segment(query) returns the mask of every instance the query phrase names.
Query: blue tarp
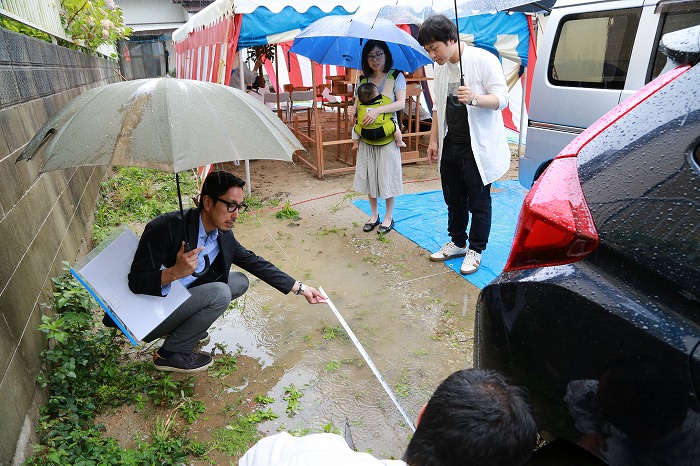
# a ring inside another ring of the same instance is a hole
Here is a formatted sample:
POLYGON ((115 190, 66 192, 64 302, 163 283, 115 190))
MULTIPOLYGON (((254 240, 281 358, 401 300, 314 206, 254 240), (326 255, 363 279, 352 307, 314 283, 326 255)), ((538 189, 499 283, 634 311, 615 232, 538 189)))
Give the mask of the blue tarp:
MULTIPOLYGON (((482 262, 478 272, 462 277, 481 289, 501 273, 508 257, 522 203, 527 192, 516 180, 495 182, 492 186, 492 226, 488 245, 482 256, 482 262)), ((413 194, 405 194, 397 197, 394 210, 395 230, 431 253, 436 251, 450 239, 447 233, 447 210, 441 190, 413 194)), ((369 201, 363 198, 352 203, 370 216, 369 201)), ((455 258, 444 263, 458 273, 463 258, 455 258)), ((380 199, 379 204, 380 219, 384 216, 385 207, 384 200, 380 199)), ((368 234, 377 234, 375 230, 368 234)))

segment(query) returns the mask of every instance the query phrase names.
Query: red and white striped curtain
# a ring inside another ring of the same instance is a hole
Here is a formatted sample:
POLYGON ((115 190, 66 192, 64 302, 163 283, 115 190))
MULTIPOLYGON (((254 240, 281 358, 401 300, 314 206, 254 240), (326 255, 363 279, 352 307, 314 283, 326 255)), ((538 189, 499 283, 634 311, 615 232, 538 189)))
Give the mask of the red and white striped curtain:
MULTIPOLYGON (((291 84, 296 87, 312 85, 311 62, 308 58, 289 52, 292 45, 293 41, 288 41, 277 44, 276 53, 276 59, 279 59, 278 68, 280 76, 276 76, 274 63, 267 61, 264 63, 265 71, 268 76, 273 87, 278 93, 277 82, 281 88, 286 84, 291 84)), ((344 75, 345 71, 344 67, 332 65, 325 65, 314 63, 314 71, 316 74, 317 85, 328 82, 325 77, 330 76, 344 75)))
POLYGON ((176 76, 180 78, 211 82, 223 84, 228 84, 234 56, 236 50, 240 31, 241 15, 222 17, 219 21, 207 27, 192 32, 183 40, 174 44, 175 48, 176 76))

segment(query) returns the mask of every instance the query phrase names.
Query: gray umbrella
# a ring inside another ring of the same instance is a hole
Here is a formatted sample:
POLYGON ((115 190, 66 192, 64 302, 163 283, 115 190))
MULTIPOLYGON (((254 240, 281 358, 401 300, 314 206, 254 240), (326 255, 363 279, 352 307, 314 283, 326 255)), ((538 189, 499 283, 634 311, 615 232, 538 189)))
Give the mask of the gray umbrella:
POLYGON ((233 160, 270 159, 291 161, 293 152, 305 149, 280 119, 258 100, 237 89, 227 86, 199 81, 168 78, 155 78, 116 83, 89 90, 74 99, 47 121, 23 151, 18 160, 41 159, 41 172, 58 169, 91 165, 134 166, 153 168, 174 173, 204 165, 233 160))
MULTIPOLYGON (((41 172, 81 166, 132 166, 152 168, 175 173, 179 188, 178 172, 210 164, 234 160, 269 159, 292 161, 293 152, 305 149, 282 121, 262 103, 240 90, 227 86, 199 81, 176 79, 167 77, 120 82, 92 89, 75 98, 50 118, 31 140, 16 161, 39 159, 41 172)), ((189 243, 185 232, 184 240, 189 243)))

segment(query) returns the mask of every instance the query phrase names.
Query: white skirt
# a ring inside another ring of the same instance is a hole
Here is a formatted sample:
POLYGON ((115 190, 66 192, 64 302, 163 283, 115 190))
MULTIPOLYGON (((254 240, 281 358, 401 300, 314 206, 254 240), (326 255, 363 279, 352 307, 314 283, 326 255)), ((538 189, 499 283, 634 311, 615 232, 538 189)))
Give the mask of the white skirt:
POLYGON ((402 169, 400 149, 393 141, 381 146, 370 145, 360 140, 358 149, 353 189, 358 192, 366 193, 369 197, 387 199, 402 194, 402 169))

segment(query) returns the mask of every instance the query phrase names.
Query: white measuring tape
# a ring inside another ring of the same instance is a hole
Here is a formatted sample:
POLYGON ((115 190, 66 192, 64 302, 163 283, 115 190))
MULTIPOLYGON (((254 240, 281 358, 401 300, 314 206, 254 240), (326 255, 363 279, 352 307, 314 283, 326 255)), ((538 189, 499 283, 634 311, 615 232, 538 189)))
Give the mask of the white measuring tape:
POLYGON ((386 392, 413 432, 415 432, 416 428, 405 411, 400 404, 393 392, 384 379, 382 375, 349 326, 326 293, 320 286, 319 290, 325 298, 327 303, 360 353, 386 392))

